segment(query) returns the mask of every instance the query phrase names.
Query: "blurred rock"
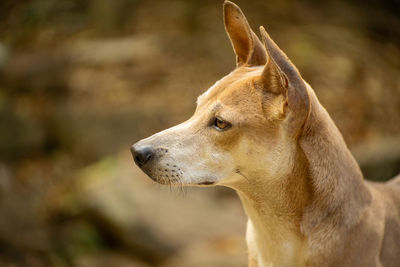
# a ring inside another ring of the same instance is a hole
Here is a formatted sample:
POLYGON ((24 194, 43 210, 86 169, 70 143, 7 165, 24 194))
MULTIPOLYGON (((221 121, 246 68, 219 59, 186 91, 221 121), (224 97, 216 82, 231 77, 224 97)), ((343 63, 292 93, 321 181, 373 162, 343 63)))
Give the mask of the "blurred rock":
POLYGON ((232 237, 208 240, 202 243, 198 242, 191 244, 183 249, 176 255, 172 256, 163 267, 189 266, 192 267, 207 267, 211 266, 226 267, 240 267, 247 266, 247 258, 242 255, 248 250, 243 240, 243 236, 240 236, 232 237))
POLYGON ((77 259, 75 266, 78 267, 134 267, 144 267, 149 266, 138 261, 126 255, 120 253, 110 252, 101 252, 101 253, 85 255, 77 259))

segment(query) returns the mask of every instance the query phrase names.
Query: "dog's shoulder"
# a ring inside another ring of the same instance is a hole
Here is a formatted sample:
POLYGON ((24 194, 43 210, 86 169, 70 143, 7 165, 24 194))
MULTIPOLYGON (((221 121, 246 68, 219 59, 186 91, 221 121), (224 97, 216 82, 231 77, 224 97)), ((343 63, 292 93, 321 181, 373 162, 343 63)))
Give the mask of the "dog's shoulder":
POLYGON ((398 176, 386 183, 370 182, 366 182, 374 196, 375 202, 381 208, 384 213, 384 232, 382 238, 381 245, 380 260, 383 266, 398 266, 398 255, 400 255, 400 248, 398 245, 400 238, 400 174, 398 176))

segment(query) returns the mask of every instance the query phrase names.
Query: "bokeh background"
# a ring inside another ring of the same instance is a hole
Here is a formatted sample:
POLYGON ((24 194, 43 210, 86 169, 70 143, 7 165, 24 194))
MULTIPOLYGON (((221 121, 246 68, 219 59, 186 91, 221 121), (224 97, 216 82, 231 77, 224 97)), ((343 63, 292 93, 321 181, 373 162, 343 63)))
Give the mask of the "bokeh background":
MULTIPOLYGON (((169 0, 0 0, 0 266, 156 266, 167 267, 186 266, 195 267, 246 266, 246 250, 244 239, 246 217, 234 192, 223 188, 181 190, 157 185, 141 173, 133 163, 128 147, 136 141, 184 120, 194 112, 196 97, 235 66, 235 58, 222 23, 222 0, 169 0)), ((400 172, 400 3, 396 0, 329 0, 325 1, 263 0, 251 1, 237 0, 256 33, 259 25, 263 25, 299 68, 337 124, 368 179, 385 180, 400 172)))

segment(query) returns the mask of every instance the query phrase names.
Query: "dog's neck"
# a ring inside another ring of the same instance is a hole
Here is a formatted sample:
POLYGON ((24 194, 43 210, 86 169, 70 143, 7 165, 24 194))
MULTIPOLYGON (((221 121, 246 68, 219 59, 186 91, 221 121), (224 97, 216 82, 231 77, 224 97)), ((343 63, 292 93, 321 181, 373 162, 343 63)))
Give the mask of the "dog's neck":
POLYGON ((247 238, 251 238, 254 240, 248 240, 249 244, 256 244, 257 248, 248 248, 259 252, 260 261, 265 262, 267 259, 276 266, 302 266, 299 264, 304 247, 304 237, 301 232, 300 225, 303 214, 311 195, 308 180, 306 157, 298 146, 292 156, 281 166, 292 166, 290 172, 276 179, 271 179, 261 176, 257 177, 253 176, 231 186, 236 190, 241 200, 246 213, 249 217, 248 234, 247 238))
POLYGON ((302 226, 302 232, 307 235, 311 234, 316 226, 325 221, 332 219, 348 228, 357 223, 364 210, 363 208, 371 202, 371 195, 364 182, 362 173, 356 161, 350 152, 341 134, 325 109, 322 107, 310 86, 307 86, 308 94, 310 99, 311 107, 309 116, 304 126, 303 133, 299 140, 300 146, 306 157, 308 166, 309 181, 312 186, 312 192, 311 201, 307 207, 303 215, 302 226))
POLYGON ((364 208, 370 200, 370 194, 363 181, 363 177, 358 165, 348 149, 340 133, 324 108, 321 106, 311 88, 308 88, 311 102, 311 110, 302 135, 289 161, 282 164, 292 166, 288 174, 271 180, 264 177, 248 177, 240 182, 230 186, 237 191, 249 218, 250 230, 254 232, 254 243, 258 246, 257 250, 262 257, 270 259, 272 263, 280 265, 292 265, 301 266, 306 258, 305 254, 313 254, 309 250, 313 249, 310 241, 313 237, 316 227, 321 224, 341 224, 347 229, 359 221, 364 208))

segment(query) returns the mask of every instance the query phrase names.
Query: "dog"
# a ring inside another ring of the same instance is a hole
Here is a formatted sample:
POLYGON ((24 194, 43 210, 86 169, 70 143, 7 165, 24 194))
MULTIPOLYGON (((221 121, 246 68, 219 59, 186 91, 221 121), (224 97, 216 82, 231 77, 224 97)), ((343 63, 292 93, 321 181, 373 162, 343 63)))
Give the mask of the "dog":
POLYGON ((298 70, 268 35, 264 28, 260 27, 261 41, 252 30, 240 8, 232 2, 224 1, 224 25, 236 55, 236 68, 229 74, 218 81, 197 99, 197 107, 192 117, 187 121, 138 142, 130 148, 135 162, 151 179, 162 184, 194 186, 209 186, 220 185, 232 188, 238 193, 248 217, 246 239, 248 247, 249 263, 250 267, 283 266, 400 266, 400 175, 387 183, 376 183, 365 181, 357 163, 347 147, 341 134, 328 114, 319 102, 312 88, 302 78, 298 70))

